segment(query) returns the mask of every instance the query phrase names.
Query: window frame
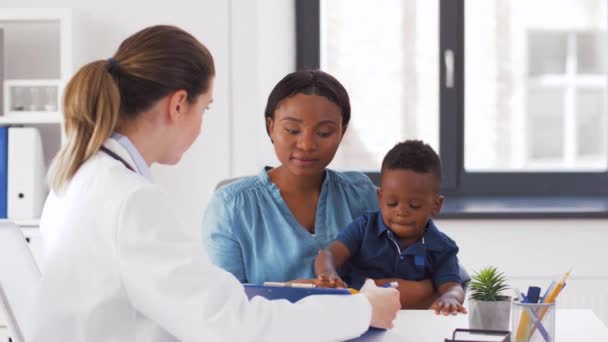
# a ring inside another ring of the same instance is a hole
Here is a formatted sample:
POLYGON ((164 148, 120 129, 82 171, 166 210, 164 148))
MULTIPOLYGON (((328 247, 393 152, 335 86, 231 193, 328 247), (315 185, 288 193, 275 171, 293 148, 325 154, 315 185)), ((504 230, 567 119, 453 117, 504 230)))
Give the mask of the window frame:
MULTIPOLYGON (((464 68, 464 27, 465 23, 464 12, 464 0, 440 0, 439 9, 440 40, 439 44, 440 88, 439 151, 443 166, 443 182, 442 192, 446 197, 459 198, 481 197, 504 198, 508 200, 524 199, 522 203, 525 208, 525 198, 553 198, 562 197, 569 200, 583 199, 587 201, 594 198, 600 201, 604 209, 600 210, 604 215, 608 215, 606 204, 608 193, 608 171, 602 172, 472 172, 464 170, 464 93, 465 89, 464 68), (450 49, 454 55, 453 74, 453 87, 447 87, 445 83, 447 73, 444 59, 444 55, 450 49)), ((320 0, 296 0, 296 66, 298 70, 307 69, 318 69, 320 65, 320 0)), ((368 172, 368 176, 378 185, 379 172, 368 172)))

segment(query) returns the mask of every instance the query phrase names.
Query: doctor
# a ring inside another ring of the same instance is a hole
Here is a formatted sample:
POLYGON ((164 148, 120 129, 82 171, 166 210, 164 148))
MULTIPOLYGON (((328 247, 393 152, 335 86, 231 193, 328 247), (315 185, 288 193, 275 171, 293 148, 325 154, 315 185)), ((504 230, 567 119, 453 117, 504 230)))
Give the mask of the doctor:
POLYGON ((32 326, 26 333, 31 341, 277 341, 296 340, 307 341, 342 340, 362 334, 370 326, 390 328, 399 307, 398 292, 393 289, 378 288, 370 281, 362 288, 361 295, 308 297, 295 304, 284 301, 270 301, 257 297, 249 302, 241 285, 234 276, 212 265, 200 248, 198 227, 184 227, 179 221, 164 193, 151 179, 149 168, 152 163, 175 164, 199 135, 203 113, 212 101, 214 62, 208 50, 192 36, 176 27, 154 26, 143 30, 126 39, 112 58, 93 62, 82 67, 67 85, 64 98, 66 144, 55 159, 50 175, 51 193, 47 199, 41 220, 41 226, 46 252, 40 289, 37 294, 32 326))

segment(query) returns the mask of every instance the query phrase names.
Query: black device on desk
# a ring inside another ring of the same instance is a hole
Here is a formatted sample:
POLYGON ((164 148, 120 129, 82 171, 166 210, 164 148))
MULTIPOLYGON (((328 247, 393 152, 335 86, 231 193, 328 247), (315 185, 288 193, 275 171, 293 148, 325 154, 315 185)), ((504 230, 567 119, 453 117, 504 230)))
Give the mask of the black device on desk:
POLYGON ((453 333, 452 338, 447 338, 443 341, 448 342, 489 342, 510 342, 511 335, 509 331, 490 330, 472 329, 456 329, 453 333))

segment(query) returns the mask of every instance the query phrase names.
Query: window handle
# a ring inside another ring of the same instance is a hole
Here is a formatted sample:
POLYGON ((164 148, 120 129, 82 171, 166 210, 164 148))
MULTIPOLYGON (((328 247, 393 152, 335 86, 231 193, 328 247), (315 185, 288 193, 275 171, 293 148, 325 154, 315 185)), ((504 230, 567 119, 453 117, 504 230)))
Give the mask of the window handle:
POLYGON ((444 52, 445 77, 445 87, 448 88, 453 88, 454 86, 454 52, 450 49, 446 49, 444 52))

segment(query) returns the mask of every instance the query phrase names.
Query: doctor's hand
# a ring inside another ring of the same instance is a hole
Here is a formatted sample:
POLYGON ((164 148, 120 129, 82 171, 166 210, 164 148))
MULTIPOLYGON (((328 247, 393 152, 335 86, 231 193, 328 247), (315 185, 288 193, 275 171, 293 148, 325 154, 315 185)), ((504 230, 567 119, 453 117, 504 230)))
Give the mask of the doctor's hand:
POLYGON ((372 316, 370 325, 373 327, 385 329, 389 329, 393 327, 393 322, 395 319, 398 311, 400 310, 401 306, 399 298, 399 292, 393 288, 387 288, 377 287, 372 279, 367 279, 360 291, 360 293, 367 297, 372 307, 372 316))

